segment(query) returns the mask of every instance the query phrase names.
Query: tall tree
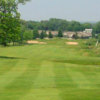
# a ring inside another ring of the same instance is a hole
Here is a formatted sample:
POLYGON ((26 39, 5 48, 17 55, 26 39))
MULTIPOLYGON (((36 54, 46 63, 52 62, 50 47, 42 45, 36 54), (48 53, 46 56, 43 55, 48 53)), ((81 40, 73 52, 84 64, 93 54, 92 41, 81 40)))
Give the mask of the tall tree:
POLYGON ((48 37, 51 38, 53 38, 53 36, 51 32, 50 31, 48 37))
POLYGON ((0 3, 0 9, 1 7, 0 12, 0 29, 3 31, 0 32, 1 42, 4 46, 6 46, 9 40, 10 41, 16 40, 15 37, 17 37, 19 33, 18 30, 19 32, 19 28, 18 27, 20 26, 19 17, 20 16, 18 12, 17 11, 17 5, 15 1, 13 0, 8 0, 10 1, 6 0, 1 0, 0 3))
POLYGON ((34 29, 33 32, 33 39, 39 38, 39 33, 37 29, 34 29))
POLYGON ((100 33, 100 22, 99 22, 95 24, 94 27, 94 32, 96 33, 100 33))
POLYGON ((40 39, 44 39, 45 35, 43 30, 40 35, 40 39))
POLYGON ((63 35, 62 30, 59 30, 58 33, 58 37, 63 37, 63 35))
POLYGON ((13 43, 17 41, 19 41, 20 37, 20 34, 19 36, 20 32, 20 14, 18 12, 18 4, 21 3, 25 3, 26 1, 30 1, 28 0, 0 0, 0 41, 2 45, 6 46, 8 42, 11 42, 12 40, 13 43))
POLYGON ((47 37, 48 36, 46 32, 47 31, 43 31, 44 35, 44 37, 47 37))

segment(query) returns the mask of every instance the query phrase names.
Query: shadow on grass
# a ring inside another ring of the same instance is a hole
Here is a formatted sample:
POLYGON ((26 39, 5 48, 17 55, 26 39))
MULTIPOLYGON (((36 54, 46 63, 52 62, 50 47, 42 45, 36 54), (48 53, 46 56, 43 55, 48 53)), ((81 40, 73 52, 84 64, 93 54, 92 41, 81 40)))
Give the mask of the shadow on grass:
POLYGON ((52 60, 53 62, 62 63, 67 63, 80 65, 100 65, 100 61, 96 60, 84 60, 80 59, 82 60, 76 59, 72 60, 68 59, 70 60, 52 60))
POLYGON ((26 59, 26 58, 14 57, 2 56, 0 56, 0 59, 26 59))

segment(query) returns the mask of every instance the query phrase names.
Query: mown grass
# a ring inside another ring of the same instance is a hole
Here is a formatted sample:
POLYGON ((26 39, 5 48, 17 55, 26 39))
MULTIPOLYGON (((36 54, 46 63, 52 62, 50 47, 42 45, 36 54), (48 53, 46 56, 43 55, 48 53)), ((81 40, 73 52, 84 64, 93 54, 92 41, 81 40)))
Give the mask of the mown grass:
POLYGON ((100 100, 100 95, 99 97, 100 91, 100 57, 97 55, 100 55, 100 51, 99 46, 95 47, 93 43, 92 48, 88 47, 89 46, 85 43, 89 40, 76 40, 56 39, 53 39, 49 40, 40 40, 48 43, 45 45, 40 44, 31 45, 19 46, 11 47, 3 48, 5 47, 0 47, 0 100, 100 100), (74 46, 65 44, 66 41, 74 41, 79 42, 79 45, 74 46))

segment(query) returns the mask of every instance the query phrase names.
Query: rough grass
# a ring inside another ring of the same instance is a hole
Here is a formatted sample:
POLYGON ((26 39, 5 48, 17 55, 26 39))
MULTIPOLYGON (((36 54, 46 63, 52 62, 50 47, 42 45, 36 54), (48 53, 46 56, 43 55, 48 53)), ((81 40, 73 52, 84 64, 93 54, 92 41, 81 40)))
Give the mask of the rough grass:
POLYGON ((60 39, 52 39, 50 40, 41 40, 48 43, 46 44, 48 45, 38 45, 38 44, 22 46, 3 48, 5 47, 0 47, 0 100, 100 100, 100 59, 98 55, 100 51, 99 47, 94 49, 94 48, 89 49, 85 43, 88 40, 75 40, 80 44, 76 46, 73 46, 67 45, 64 43, 70 40, 60 39))

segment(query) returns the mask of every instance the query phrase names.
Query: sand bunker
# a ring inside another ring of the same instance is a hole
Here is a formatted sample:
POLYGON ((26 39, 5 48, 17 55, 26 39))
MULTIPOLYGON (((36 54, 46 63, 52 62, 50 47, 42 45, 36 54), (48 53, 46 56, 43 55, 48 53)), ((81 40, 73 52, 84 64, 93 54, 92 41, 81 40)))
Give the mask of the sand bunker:
POLYGON ((66 42, 66 44, 71 45, 78 45, 78 42, 66 42))
POLYGON ((42 42, 30 40, 31 41, 27 41, 28 44, 48 44, 46 42, 42 42))
POLYGON ((39 44, 48 44, 45 42, 39 42, 39 44))
POLYGON ((29 44, 36 44, 40 42, 36 41, 33 41, 31 40, 26 42, 29 44))

